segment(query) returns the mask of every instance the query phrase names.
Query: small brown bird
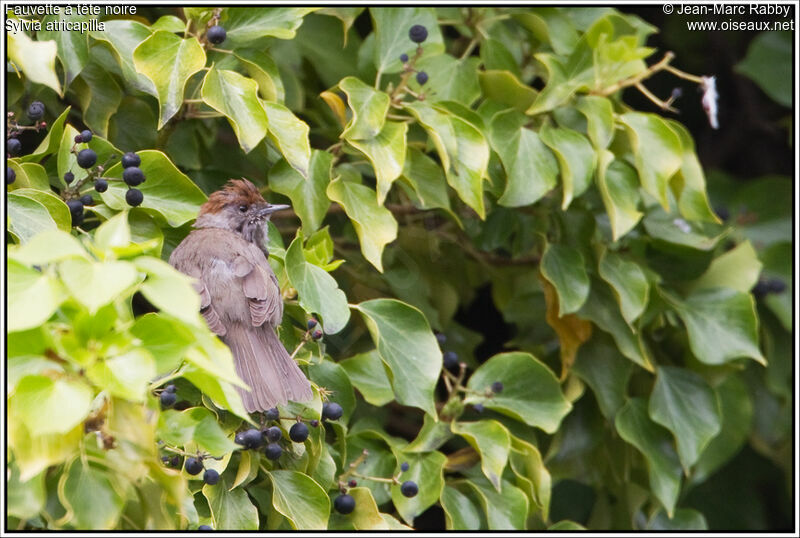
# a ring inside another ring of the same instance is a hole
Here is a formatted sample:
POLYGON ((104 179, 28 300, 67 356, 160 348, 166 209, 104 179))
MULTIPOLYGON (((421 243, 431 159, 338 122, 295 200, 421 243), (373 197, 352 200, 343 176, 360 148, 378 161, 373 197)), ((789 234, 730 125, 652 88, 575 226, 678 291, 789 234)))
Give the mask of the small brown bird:
POLYGON ((251 390, 239 390, 246 412, 264 411, 289 400, 306 401, 313 398, 309 382, 277 337, 274 329, 282 322, 283 304, 277 279, 267 260, 269 254, 266 245, 266 224, 273 212, 290 207, 285 205, 269 205, 250 181, 243 179, 230 181, 223 189, 213 193, 201 208, 192 232, 174 249, 170 257, 170 264, 180 271, 196 279, 195 287, 201 298, 201 311, 208 325, 231 349, 237 373, 251 390))

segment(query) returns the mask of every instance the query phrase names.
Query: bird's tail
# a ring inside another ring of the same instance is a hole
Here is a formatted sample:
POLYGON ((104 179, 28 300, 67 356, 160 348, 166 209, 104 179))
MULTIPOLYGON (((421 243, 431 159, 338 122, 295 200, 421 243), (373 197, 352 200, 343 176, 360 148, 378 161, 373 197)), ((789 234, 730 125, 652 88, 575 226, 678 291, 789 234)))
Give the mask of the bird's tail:
POLYGON ((272 328, 268 324, 258 327, 246 327, 236 324, 229 328, 223 339, 230 348, 233 355, 237 374, 252 390, 238 389, 247 413, 265 411, 279 404, 285 404, 288 400, 307 401, 313 398, 309 381, 285 349, 272 328))

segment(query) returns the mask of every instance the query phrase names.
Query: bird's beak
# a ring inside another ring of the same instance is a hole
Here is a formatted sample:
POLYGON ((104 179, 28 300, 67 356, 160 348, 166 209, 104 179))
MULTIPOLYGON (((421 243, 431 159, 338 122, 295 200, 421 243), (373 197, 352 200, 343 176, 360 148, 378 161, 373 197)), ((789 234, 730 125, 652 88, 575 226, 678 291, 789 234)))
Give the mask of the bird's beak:
POLYGON ((285 209, 289 209, 291 206, 283 204, 277 204, 273 205, 269 204, 265 204, 259 211, 260 216, 266 216, 271 214, 277 211, 285 209))

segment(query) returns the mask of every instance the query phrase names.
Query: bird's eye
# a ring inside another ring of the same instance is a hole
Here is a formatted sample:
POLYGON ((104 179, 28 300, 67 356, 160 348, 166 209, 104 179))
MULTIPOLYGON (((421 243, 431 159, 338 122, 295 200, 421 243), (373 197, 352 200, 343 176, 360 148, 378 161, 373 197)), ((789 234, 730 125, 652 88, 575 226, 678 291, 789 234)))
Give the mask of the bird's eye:
POLYGON ((240 212, 244 213, 246 212, 248 208, 247 205, 240 205, 238 208, 240 212))

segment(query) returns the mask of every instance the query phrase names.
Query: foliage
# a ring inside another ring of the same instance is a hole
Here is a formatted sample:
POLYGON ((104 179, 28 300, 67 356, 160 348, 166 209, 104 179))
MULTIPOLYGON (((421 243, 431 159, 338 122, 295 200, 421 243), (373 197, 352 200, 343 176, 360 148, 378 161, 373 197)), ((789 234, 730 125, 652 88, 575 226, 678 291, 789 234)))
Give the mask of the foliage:
MULTIPOLYGON (((677 120, 627 107, 619 91, 653 75, 645 40, 656 28, 608 8, 200 8, 140 10, 136 18, 102 18, 104 29, 80 32, 9 33, 8 107, 20 122, 32 99, 45 102, 47 126, 13 126, 30 148, 6 163, 17 174, 7 193, 8 285, 8 526, 35 529, 339 529, 404 529, 431 506, 441 506, 447 529, 576 529, 581 524, 552 517, 553 486, 564 480, 590 485, 597 499, 589 528, 703 529, 707 519, 684 499, 747 444, 790 469, 791 186, 781 178, 765 178, 716 198, 739 216, 724 223, 712 210, 691 135, 677 120), (191 282, 163 261, 185 235, 205 197, 231 177, 251 177, 275 203, 290 202, 297 217, 278 213, 269 227, 269 252, 287 306, 279 336, 314 383, 314 400, 280 408, 283 455, 276 461, 234 442, 236 433, 265 422, 243 411, 230 351, 205 327, 191 282), (454 320, 488 285, 494 305, 516 332, 503 351, 480 363, 476 349, 482 336, 454 320), (145 176, 142 206, 128 207, 120 156, 136 150, 145 176), (173 455, 199 456, 222 476, 215 486, 172 465, 173 455), (287 439, 295 419, 321 422, 302 444, 287 439), (65 201, 89 193, 96 199, 81 222, 65 201), (88 173, 76 163, 75 150, 94 149, 100 166, 88 173), (351 515, 331 511, 340 488, 356 499, 351 515), (788 284, 783 292, 752 295, 760 277, 788 284), (228 39, 213 47, 203 36, 212 24, 224 25, 228 39), (158 398, 170 383, 176 385, 177 408, 162 409, 158 398), (325 399, 342 405, 342 419, 321 420, 325 399), (407 36, 411 25, 424 24, 429 37, 417 48, 407 36), (312 343, 306 324, 311 315, 319 319, 326 337, 312 343), (108 177, 109 190, 95 194, 85 177, 108 177), (402 496, 399 483, 410 479, 420 486, 416 497, 402 496), (456 353, 461 364, 450 371, 442 366, 443 351, 456 353), (95 134, 89 142, 74 142, 85 127, 95 134), (415 81, 414 69, 430 75, 425 85, 415 81)), ((754 52, 741 66, 749 74, 765 66, 754 52)), ((87 17, 62 13, 42 21, 88 21, 87 17)))

